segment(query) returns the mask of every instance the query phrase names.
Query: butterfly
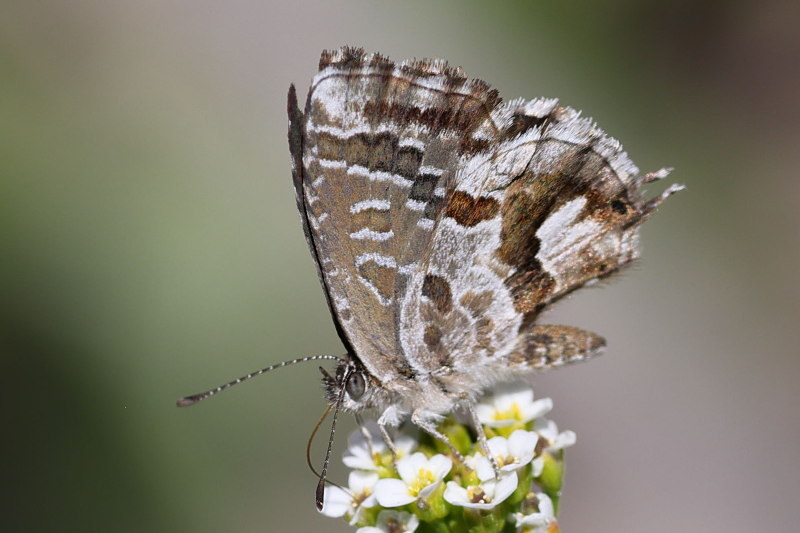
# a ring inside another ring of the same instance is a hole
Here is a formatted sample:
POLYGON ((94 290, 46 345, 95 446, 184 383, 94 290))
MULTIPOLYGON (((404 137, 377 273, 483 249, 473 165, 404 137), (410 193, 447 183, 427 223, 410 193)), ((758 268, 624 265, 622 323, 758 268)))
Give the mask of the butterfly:
MULTIPOLYGON (((667 176, 667 168, 641 176, 618 142, 576 111, 549 98, 503 101, 496 90, 440 59, 396 62, 356 47, 323 52, 302 111, 293 84, 288 94, 289 142, 296 199, 306 236, 337 332, 348 354, 323 379, 328 401, 337 411, 376 412, 383 437, 393 450, 389 429, 408 419, 460 455, 436 426, 445 415, 460 407, 476 421, 473 404, 488 387, 593 357, 603 352, 605 341, 599 335, 572 326, 539 324, 538 317, 544 308, 576 289, 610 275, 639 257, 638 229, 662 201, 682 187, 675 184, 654 198, 645 199, 640 186, 667 176)), ((321 507, 327 455, 316 503, 321 507)), ((487 441, 479 423, 474 425, 484 448, 487 441)), ((331 356, 318 356, 286 362, 281 365, 331 356)), ((192 404, 200 395, 183 400, 192 404)))

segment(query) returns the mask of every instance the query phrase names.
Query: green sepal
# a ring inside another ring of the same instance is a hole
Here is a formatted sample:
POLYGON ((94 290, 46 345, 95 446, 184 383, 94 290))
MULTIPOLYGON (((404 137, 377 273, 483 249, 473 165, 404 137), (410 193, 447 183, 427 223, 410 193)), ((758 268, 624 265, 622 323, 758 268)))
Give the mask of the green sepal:
POLYGON ((501 504, 490 510, 481 510, 466 508, 463 509, 463 516, 467 533, 499 533, 505 525, 507 512, 505 506, 501 504))
POLYGON ((383 508, 377 505, 370 508, 362 508, 360 512, 360 519, 354 524, 360 527, 374 526, 377 522, 377 517, 379 513, 383 508))
POLYGON ((420 522, 433 522, 438 521, 448 515, 450 510, 450 505, 445 501, 443 496, 445 488, 445 483, 443 480, 434 491, 425 498, 417 500, 409 505, 411 511, 419 518, 420 522))
POLYGON ((419 533, 451 533, 463 530, 458 528, 458 526, 452 527, 448 518, 443 520, 439 520, 432 522, 421 522, 416 532, 419 533))
POLYGON ((516 507, 519 503, 523 501, 530 490, 533 482, 533 474, 532 465, 528 464, 523 468, 517 470, 518 480, 518 485, 516 489, 506 501, 511 505, 516 507))
POLYGON ((561 493, 564 471, 563 450, 557 453, 557 457, 545 451, 542 455, 544 462, 544 467, 541 474, 536 480, 544 492, 549 496, 552 501, 555 513, 557 514, 559 501, 561 493))
MULTIPOLYGON (((473 443, 472 437, 466 427, 449 418, 438 427, 439 431, 448 438, 449 442, 463 455, 468 455, 472 449, 473 443)), ((452 452, 446 444, 435 438, 434 445, 438 453, 445 455, 452 455, 452 452)))

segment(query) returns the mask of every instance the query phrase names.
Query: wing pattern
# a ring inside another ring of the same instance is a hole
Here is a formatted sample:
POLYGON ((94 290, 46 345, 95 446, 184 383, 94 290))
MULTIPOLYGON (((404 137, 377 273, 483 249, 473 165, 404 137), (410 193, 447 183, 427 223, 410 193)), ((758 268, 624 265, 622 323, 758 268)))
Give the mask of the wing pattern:
MULTIPOLYGON (((640 185, 667 175, 665 170, 641 176, 618 143, 577 112, 553 99, 501 101, 496 91, 440 60, 395 63, 377 54, 366 54, 361 49, 345 48, 323 54, 302 114, 290 89, 290 140, 298 205, 340 335, 375 378, 387 384, 399 377, 437 380, 447 392, 473 391, 475 383, 492 382, 521 367, 541 368, 566 362, 563 349, 556 358, 543 342, 572 333, 572 329, 536 330, 535 319, 541 308, 586 283, 611 274, 638 256, 638 227, 675 186, 651 201, 641 197, 640 185)), ((597 346, 603 339, 576 335, 572 337, 597 346)))

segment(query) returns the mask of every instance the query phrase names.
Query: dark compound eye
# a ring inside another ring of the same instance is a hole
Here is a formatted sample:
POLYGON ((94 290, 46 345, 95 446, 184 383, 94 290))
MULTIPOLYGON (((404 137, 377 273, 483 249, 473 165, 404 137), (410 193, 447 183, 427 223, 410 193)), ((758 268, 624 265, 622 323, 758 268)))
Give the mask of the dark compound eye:
POLYGON ((346 385, 346 391, 353 400, 357 400, 365 393, 365 381, 361 372, 353 372, 348 378, 346 385))

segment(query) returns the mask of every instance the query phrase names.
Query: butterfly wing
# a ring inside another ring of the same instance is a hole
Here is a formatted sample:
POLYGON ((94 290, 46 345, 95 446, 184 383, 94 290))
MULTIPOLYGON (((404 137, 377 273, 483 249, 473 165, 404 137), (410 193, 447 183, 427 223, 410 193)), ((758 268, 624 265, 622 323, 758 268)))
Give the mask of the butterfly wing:
POLYGON ((435 228, 424 263, 411 276, 401 308, 400 337, 402 350, 415 373, 436 375, 447 391, 472 391, 477 384, 515 377, 522 368, 539 369, 585 358, 600 352, 604 342, 599 336, 570 327, 534 325, 535 318, 543 307, 589 282, 612 274, 639 256, 638 228, 660 202, 681 187, 675 185, 656 198, 645 201, 640 189, 643 184, 667 176, 667 170, 641 176, 617 142, 572 108, 560 106, 554 98, 529 101, 519 100, 496 106, 474 131, 465 131, 462 146, 477 146, 488 139, 484 148, 460 151, 457 166, 435 220, 435 228))
POLYGON ((399 337, 400 303, 405 299, 409 279, 427 259, 436 218, 444 203, 447 183, 454 181, 462 130, 485 121, 485 108, 493 108, 500 99, 484 83, 465 79, 457 69, 447 68, 443 62, 409 62, 398 65, 377 54, 366 55, 359 49, 346 48, 322 54, 320 69, 309 90, 304 114, 298 110, 290 90, 290 139, 298 204, 307 235, 340 335, 373 375, 384 382, 413 372, 402 353, 399 337))
POLYGON ((290 89, 290 139, 298 206, 340 336, 373 376, 385 383, 401 376, 454 375, 462 369, 498 368, 497 360, 537 350, 543 336, 530 328, 542 307, 588 282, 618 270, 637 256, 638 227, 664 196, 647 202, 641 198, 640 185, 665 173, 640 177, 618 143, 572 109, 547 99, 502 103, 495 90, 439 60, 396 63, 358 49, 344 48, 322 54, 319 73, 313 79, 303 114, 297 108, 290 89))

